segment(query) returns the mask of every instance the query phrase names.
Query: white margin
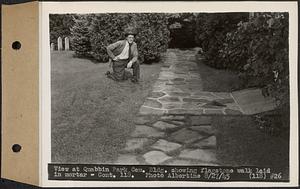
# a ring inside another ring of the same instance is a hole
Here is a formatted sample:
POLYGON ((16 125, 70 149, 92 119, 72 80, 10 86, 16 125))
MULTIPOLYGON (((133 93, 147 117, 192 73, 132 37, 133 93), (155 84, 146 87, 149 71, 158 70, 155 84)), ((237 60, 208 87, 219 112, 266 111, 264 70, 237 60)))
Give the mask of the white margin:
POLYGON ((160 1, 154 2, 148 1, 140 2, 129 2, 40 2, 40 14, 39 18, 40 36, 40 55, 39 59, 40 71, 40 120, 39 118, 40 127, 40 185, 46 187, 90 187, 94 186, 127 187, 134 187, 138 186, 145 187, 200 187, 223 187, 227 186, 234 187, 243 186, 260 187, 275 186, 277 187, 298 186, 298 104, 297 79, 298 25, 298 19, 297 2, 260 2, 256 1, 238 2, 197 2, 193 1, 185 2, 176 1, 170 2, 160 1), (67 13, 92 13, 131 12, 167 12, 171 13, 180 12, 268 12, 289 12, 289 30, 290 34, 289 38, 290 82, 291 115, 290 148, 290 183, 252 182, 225 182, 219 183, 209 182, 145 181, 127 182, 119 181, 115 182, 103 181, 49 181, 48 178, 47 164, 51 162, 51 89, 50 84, 51 80, 49 29, 49 13, 56 13, 62 14, 67 13))

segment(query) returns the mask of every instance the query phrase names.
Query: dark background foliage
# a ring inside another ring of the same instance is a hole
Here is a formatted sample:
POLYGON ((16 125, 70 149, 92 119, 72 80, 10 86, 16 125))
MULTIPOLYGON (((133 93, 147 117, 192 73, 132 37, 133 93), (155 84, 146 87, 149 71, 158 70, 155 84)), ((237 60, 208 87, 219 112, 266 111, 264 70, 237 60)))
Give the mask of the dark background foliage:
POLYGON ((256 16, 245 22, 240 22, 237 29, 228 33, 225 42, 220 51, 221 56, 226 68, 237 70, 244 81, 244 87, 250 87, 255 86, 263 88, 265 95, 271 95, 277 99, 279 107, 287 106, 289 102, 289 69, 288 46, 289 48, 288 39, 288 13, 263 13, 256 16))
POLYGON ((238 26, 236 25, 241 21, 246 21, 250 15, 247 13, 205 13, 201 14, 198 14, 196 20, 196 38, 197 44, 201 47, 204 52, 203 56, 204 54, 205 61, 207 65, 220 69, 228 68, 224 63, 223 58, 219 52, 223 45, 225 41, 227 33, 236 30, 238 26))
POLYGON ((74 24, 71 29, 72 38, 74 42, 73 47, 77 55, 82 56, 90 56, 99 62, 107 62, 109 58, 106 51, 106 47, 110 44, 119 40, 125 39, 124 30, 128 27, 134 27, 138 32, 135 40, 138 46, 140 62, 147 63, 157 62, 161 57, 161 53, 165 52, 168 46, 169 39, 169 35, 167 15, 158 13, 139 13, 126 14, 114 13, 112 14, 102 14, 80 15, 73 19, 74 24))
POLYGON ((196 26, 196 22, 195 15, 192 13, 183 13, 181 14, 174 14, 170 15, 169 20, 168 18, 170 33, 170 37, 169 48, 192 48, 196 46, 195 36, 196 26))
MULTIPOLYGON (((49 18, 50 30, 50 43, 54 43, 57 50, 57 38, 60 37, 63 39, 66 37, 70 37, 71 33, 70 28, 74 25, 73 16, 72 14, 50 14, 49 18)), ((72 43, 70 43, 71 45, 71 49, 72 47, 72 43)), ((64 42, 63 45, 64 47, 64 42)))

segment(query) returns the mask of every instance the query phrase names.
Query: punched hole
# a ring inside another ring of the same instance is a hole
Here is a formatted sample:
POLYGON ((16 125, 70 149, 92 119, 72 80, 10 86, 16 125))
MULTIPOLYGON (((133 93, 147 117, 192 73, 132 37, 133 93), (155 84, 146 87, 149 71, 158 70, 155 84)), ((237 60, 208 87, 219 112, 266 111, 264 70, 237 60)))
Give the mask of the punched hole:
POLYGON ((22 147, 18 144, 14 144, 12 147, 13 152, 20 152, 22 147))
POLYGON ((12 48, 15 50, 19 50, 21 47, 21 43, 18 41, 16 41, 12 43, 12 48))

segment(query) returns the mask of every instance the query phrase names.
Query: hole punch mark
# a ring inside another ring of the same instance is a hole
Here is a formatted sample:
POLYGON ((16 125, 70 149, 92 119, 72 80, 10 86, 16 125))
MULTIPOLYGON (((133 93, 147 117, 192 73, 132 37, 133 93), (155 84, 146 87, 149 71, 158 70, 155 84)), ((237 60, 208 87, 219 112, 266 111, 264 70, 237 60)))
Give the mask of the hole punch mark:
POLYGON ((15 153, 20 152, 22 147, 18 144, 14 144, 12 147, 13 152, 17 152, 15 153))
POLYGON ((15 50, 19 50, 21 47, 21 43, 18 41, 16 41, 12 43, 12 48, 15 50))

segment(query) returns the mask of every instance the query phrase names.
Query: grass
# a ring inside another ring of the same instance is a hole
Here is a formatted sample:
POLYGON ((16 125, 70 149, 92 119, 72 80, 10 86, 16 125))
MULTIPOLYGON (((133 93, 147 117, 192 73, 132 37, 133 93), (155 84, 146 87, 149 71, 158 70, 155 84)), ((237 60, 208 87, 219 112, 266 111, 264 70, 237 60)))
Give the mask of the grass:
POLYGON ((111 163, 117 156, 119 151, 124 148, 126 139, 130 134, 134 128, 133 120, 141 105, 152 88, 152 86, 158 76, 160 69, 160 64, 146 65, 141 65, 141 82, 138 84, 134 84, 129 81, 120 82, 116 82, 106 78, 104 73, 109 69, 107 64, 94 64, 90 60, 73 58, 73 52, 53 52, 51 55, 51 86, 52 96, 51 121, 52 135, 51 139, 52 151, 52 162, 85 163, 111 163))
MULTIPOLYGON (((216 131, 217 139, 217 155, 221 165, 230 166, 247 166, 278 167, 285 171, 284 172, 287 179, 288 178, 289 158, 289 137, 288 128, 284 128, 279 131, 279 135, 270 135, 269 131, 263 130, 259 130, 257 125, 252 116, 213 116, 213 121, 212 125, 216 131)), ((242 83, 237 74, 229 70, 219 70, 205 65, 198 57, 197 61, 204 91, 219 92, 229 92, 240 89, 242 85, 242 83)), ((282 125, 286 125, 286 122, 282 123, 281 116, 279 119, 280 123, 271 117, 271 123, 270 127, 282 129, 282 125)), ((259 115, 269 114, 273 115, 275 111, 271 111, 259 115)), ((277 112, 277 113, 282 114, 285 112, 277 112)))
POLYGON ((203 62, 198 56, 197 58, 197 63, 199 68, 199 72, 201 76, 202 80, 203 89, 204 91, 217 92, 230 92, 239 89, 242 83, 240 82, 242 82, 236 73, 232 71, 228 70, 224 70, 212 68, 205 64, 203 62))
POLYGON ((271 136, 255 127, 255 123, 252 117, 248 116, 215 116, 213 120, 212 125, 216 131, 217 141, 217 153, 218 159, 222 161, 221 164, 231 166, 248 166, 277 167, 282 168, 285 172, 286 177, 288 173, 289 161, 289 140, 288 135, 271 136))

